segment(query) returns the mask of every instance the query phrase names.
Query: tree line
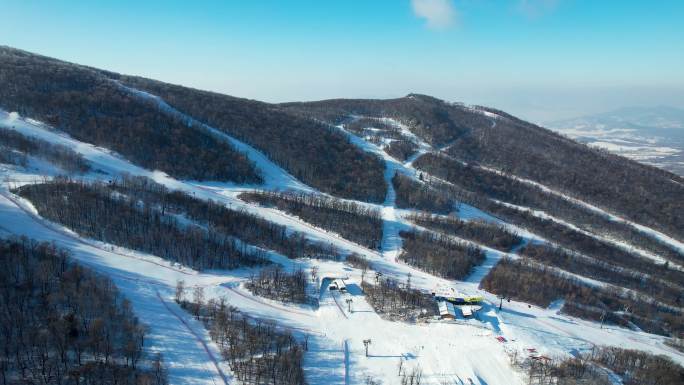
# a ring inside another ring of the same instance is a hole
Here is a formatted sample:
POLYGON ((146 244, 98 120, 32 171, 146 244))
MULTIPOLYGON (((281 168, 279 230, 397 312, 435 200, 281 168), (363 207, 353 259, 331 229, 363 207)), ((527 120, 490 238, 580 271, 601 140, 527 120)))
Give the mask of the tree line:
POLYGON ((90 184, 58 178, 48 183, 23 186, 14 191, 32 202, 42 217, 64 225, 82 236, 152 254, 171 261, 178 262, 196 269, 231 269, 243 266, 254 266, 269 263, 263 252, 248 250, 244 244, 238 244, 234 238, 212 229, 206 229, 193 225, 183 225, 174 217, 160 212, 154 205, 144 201, 129 199, 121 195, 114 195, 110 187, 101 183, 90 184))
POLYGON ((279 301, 297 303, 311 303, 307 290, 310 277, 304 270, 300 269, 288 272, 281 267, 283 266, 275 265, 277 266, 267 267, 262 269, 256 274, 251 275, 245 287, 256 295, 279 301))
POLYGON ((230 181, 238 183, 259 183, 262 179, 253 163, 231 145, 198 128, 189 126, 186 122, 161 112, 155 104, 132 95, 109 79, 113 74, 9 48, 1 47, 0 55, 0 107, 47 123, 79 140, 114 150, 140 166, 152 170, 162 170, 179 179, 230 181))
POLYGON ((438 213, 446 214, 452 211, 455 203, 449 195, 434 189, 428 184, 422 184, 405 175, 396 172, 392 180, 396 195, 396 204, 398 208, 415 209, 438 213))
POLYGON ((684 368, 676 363, 666 356, 650 354, 642 351, 612 347, 604 347, 593 350, 589 359, 606 367, 623 378, 624 385, 672 385, 684 383, 684 368))
POLYGON ((83 384, 88 385, 125 384, 136 385, 140 384, 167 385, 166 371, 160 355, 150 356, 143 351, 147 327, 139 322, 127 300, 123 298, 111 281, 71 261, 67 253, 51 244, 34 242, 24 237, 0 241, 0 255, 6 268, 0 269, 0 285, 3 289, 0 298, 0 377, 3 384, 83 384))
POLYGON ((378 118, 370 117, 360 117, 358 118, 345 118, 344 127, 347 130, 363 137, 369 135, 374 135, 375 132, 380 136, 387 138, 398 139, 402 137, 400 129, 394 125, 386 122, 378 118))
POLYGON ((400 139, 391 141, 385 149, 386 152, 393 157, 403 162, 407 161, 411 156, 415 154, 418 149, 418 147, 413 141, 404 139, 400 139))
POLYGON ((249 244, 276 251, 290 258, 308 257, 337 259, 338 252, 333 245, 312 242, 302 233, 294 231, 288 231, 286 227, 272 222, 243 210, 229 208, 220 202, 198 199, 185 192, 176 190, 170 190, 146 177, 125 176, 111 181, 108 186, 115 191, 145 202, 158 208, 162 214, 182 215, 222 234, 237 238, 249 244))
POLYGON ((222 356, 228 363, 233 374, 240 383, 260 385, 278 385, 283 384, 306 385, 303 368, 304 354, 308 347, 308 336, 304 336, 304 341, 300 342, 288 331, 278 326, 274 321, 251 318, 228 304, 225 299, 211 299, 205 303, 201 296, 196 302, 182 298, 178 302, 184 309, 196 312, 196 317, 203 322, 213 340, 218 346, 222 356))
POLYGON ((415 213, 407 218, 417 224, 432 230, 474 241, 501 251, 507 252, 522 242, 522 238, 518 235, 510 232, 500 225, 490 223, 480 220, 464 221, 454 216, 442 216, 425 213, 415 213))
POLYGON ((369 260, 355 253, 351 253, 346 257, 345 262, 354 267, 361 270, 365 271, 370 270, 372 266, 369 260))
POLYGON ((657 272, 652 275, 641 269, 631 271, 621 268, 611 261, 588 259, 556 247, 540 244, 529 244, 520 251, 520 255, 527 257, 542 264, 559 268, 572 273, 638 291, 664 303, 679 307, 684 307, 684 288, 681 282, 663 281, 661 274, 657 272))
POLYGON ((400 235, 403 241, 403 246, 399 259, 431 274, 452 279, 463 279, 469 275, 475 267, 483 263, 485 259, 485 254, 480 248, 462 244, 452 240, 448 236, 421 231, 401 231, 400 235))
POLYGON ((376 281, 374 284, 362 279, 361 286, 368 301, 375 311, 383 317, 392 320, 415 321, 420 318, 433 316, 437 314, 436 303, 431 295, 411 287, 411 276, 409 274, 405 283, 400 283, 393 279, 376 276, 376 281))
POLYGON ((277 208, 299 217, 308 222, 339 234, 343 237, 372 249, 378 249, 382 241, 383 223, 379 210, 366 207, 355 203, 318 195, 301 193, 265 192, 258 191, 240 194, 239 198, 248 201, 277 208))
POLYGON ((532 303, 542 307, 548 307, 554 300, 565 300, 561 310, 565 313, 576 317, 615 324, 627 327, 634 325, 647 332, 663 335, 678 335, 684 331, 683 313, 680 307, 667 306, 655 301, 649 297, 640 296, 611 286, 605 287, 590 286, 573 277, 559 272, 526 258, 515 260, 503 257, 480 283, 480 288, 504 297, 532 303))
POLYGON ((32 156, 46 160, 60 167, 65 171, 72 173, 84 173, 90 170, 90 163, 80 154, 75 152, 69 148, 58 144, 54 144, 41 139, 26 136, 14 130, 0 127, 0 163, 7 163, 19 165, 25 168, 28 164, 29 156, 32 156))

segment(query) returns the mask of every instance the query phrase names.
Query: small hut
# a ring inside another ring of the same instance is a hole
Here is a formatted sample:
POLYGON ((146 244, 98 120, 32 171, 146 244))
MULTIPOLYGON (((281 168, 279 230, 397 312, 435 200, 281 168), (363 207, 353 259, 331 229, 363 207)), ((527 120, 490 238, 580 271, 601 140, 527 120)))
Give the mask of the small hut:
POLYGON ((441 319, 456 319, 456 314, 454 306, 451 302, 445 301, 439 301, 438 304, 439 314, 441 319))

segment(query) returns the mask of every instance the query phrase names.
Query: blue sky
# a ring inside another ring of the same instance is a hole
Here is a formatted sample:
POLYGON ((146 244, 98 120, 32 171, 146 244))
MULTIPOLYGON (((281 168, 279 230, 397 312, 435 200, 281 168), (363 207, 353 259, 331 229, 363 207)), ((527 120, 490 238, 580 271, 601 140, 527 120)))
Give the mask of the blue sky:
POLYGON ((684 1, 589 0, 424 0, 262 1, 258 0, 222 1, 60 1, 2 0, 1 44, 114 71, 145 76, 184 85, 273 102, 341 97, 399 97, 411 92, 426 93, 449 100, 492 105, 536 121, 568 117, 629 105, 672 105, 684 108, 684 1))

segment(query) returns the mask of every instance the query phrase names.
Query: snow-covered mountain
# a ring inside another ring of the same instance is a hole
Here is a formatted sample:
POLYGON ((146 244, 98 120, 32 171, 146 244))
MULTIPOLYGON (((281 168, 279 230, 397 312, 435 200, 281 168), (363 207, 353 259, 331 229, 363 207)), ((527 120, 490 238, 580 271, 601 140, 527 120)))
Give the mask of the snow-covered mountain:
POLYGON ((583 143, 598 147, 643 163, 653 165, 684 176, 684 110, 671 107, 637 107, 623 108, 610 112, 553 122, 548 123, 548 127, 583 143))
POLYGON ((536 383, 640 383, 679 384, 684 373, 681 337, 684 326, 684 177, 595 149, 496 109, 446 102, 420 93, 387 100, 346 99, 269 104, 86 67, 0 46, 0 239, 0 251, 21 262, 21 268, 3 270, 1 316, 11 320, 16 289, 32 288, 33 301, 15 307, 40 319, 42 304, 59 304, 38 333, 19 333, 22 325, 3 321, 0 350, 2 362, 3 377, 28 382, 49 367, 65 376, 93 376, 93 369, 113 365, 115 374, 132 368, 124 348, 109 352, 122 338, 101 333, 109 318, 91 309, 46 289, 60 285, 49 264, 22 261, 22 250, 46 250, 111 280, 130 307, 117 300, 121 313, 146 325, 143 351, 135 350, 144 370, 163 360, 164 376, 145 372, 159 384, 268 384, 410 384, 509 385, 536 383), (41 249, 27 239, 48 243, 41 249))

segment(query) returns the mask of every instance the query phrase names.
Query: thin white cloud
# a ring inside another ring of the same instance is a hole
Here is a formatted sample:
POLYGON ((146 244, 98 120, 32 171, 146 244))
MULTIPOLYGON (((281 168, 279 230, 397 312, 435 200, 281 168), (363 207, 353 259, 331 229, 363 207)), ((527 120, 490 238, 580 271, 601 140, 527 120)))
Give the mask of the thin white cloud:
POLYGON ((419 18, 425 19, 427 26, 432 29, 445 29, 451 27, 456 23, 457 13, 453 0, 411 0, 411 3, 414 14, 419 18))
POLYGON ((560 0, 519 0, 519 8, 526 16, 534 18, 539 17, 546 13, 553 11, 559 4, 560 0))

